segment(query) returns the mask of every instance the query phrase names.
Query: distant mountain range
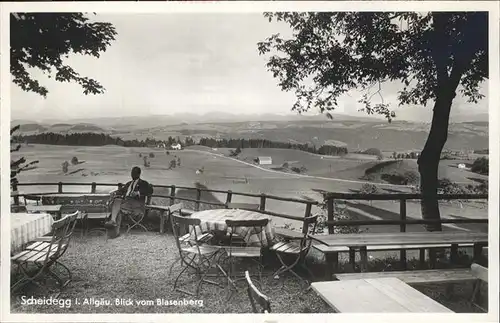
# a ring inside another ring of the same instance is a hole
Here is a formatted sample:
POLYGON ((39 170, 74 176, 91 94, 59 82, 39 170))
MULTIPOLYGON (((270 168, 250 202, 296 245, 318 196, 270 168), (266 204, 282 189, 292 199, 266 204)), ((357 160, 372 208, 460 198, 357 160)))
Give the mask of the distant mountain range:
MULTIPOLYGON (((21 124, 38 124, 44 126, 52 126, 56 124, 89 124, 104 127, 117 127, 130 126, 134 128, 144 128, 168 125, 176 125, 184 123, 190 124, 207 123, 237 122, 254 121, 314 121, 329 120, 326 115, 307 115, 289 114, 285 115, 271 114, 233 114, 222 112, 213 112, 200 115, 189 113, 184 113, 169 115, 132 116, 116 117, 91 118, 73 119, 46 119, 41 121, 37 121, 26 119, 17 119, 12 121, 12 125, 21 124)), ((333 114, 334 120, 344 120, 372 122, 379 122, 380 119, 368 116, 364 117, 360 117, 340 114, 333 114)))
MULTIPOLYGON (((152 138, 164 140, 171 136, 180 138, 191 137, 196 141, 201 138, 263 139, 282 142, 309 143, 318 147, 325 144, 342 145, 348 147, 350 151, 361 149, 376 148, 387 151, 422 149, 428 134, 431 124, 422 122, 396 121, 389 123, 385 119, 334 114, 332 121, 323 115, 304 116, 296 115, 236 115, 221 113, 215 113, 200 115, 186 113, 169 116, 152 116, 70 120, 46 120, 42 123, 25 120, 13 120, 13 125, 21 124, 21 134, 28 135, 46 132, 65 133, 87 132, 102 133, 128 140, 152 138)), ((488 149, 488 121, 467 121, 451 123, 446 149, 488 149)))

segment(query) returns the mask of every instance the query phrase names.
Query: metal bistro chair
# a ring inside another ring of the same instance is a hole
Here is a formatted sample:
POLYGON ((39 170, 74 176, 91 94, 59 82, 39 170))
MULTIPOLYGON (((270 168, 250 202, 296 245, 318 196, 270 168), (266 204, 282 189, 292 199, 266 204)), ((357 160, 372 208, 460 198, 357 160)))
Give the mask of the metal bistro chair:
POLYGON ((79 211, 74 213, 67 215, 63 218, 53 223, 52 228, 52 236, 50 240, 45 237, 41 237, 41 239, 31 244, 23 251, 15 255, 10 260, 17 265, 24 277, 23 277, 11 287, 11 292, 15 291, 20 287, 28 283, 33 283, 40 287, 43 285, 36 280, 48 275, 52 277, 57 281, 59 288, 59 292, 56 297, 59 295, 63 288, 67 286, 71 281, 71 271, 65 265, 60 262, 61 258, 67 250, 76 222, 79 211), (66 282, 52 270, 54 265, 58 265, 65 269, 67 273, 67 277, 66 282), (34 265, 34 270, 30 271, 29 268, 30 265, 34 265))
POLYGON ((318 215, 313 215, 304 219, 302 231, 302 236, 297 238, 287 237, 285 241, 279 242, 273 245, 270 249, 276 252, 277 257, 282 265, 273 275, 274 276, 282 274, 289 271, 301 281, 305 281, 294 270, 295 266, 300 266, 305 269, 312 278, 315 277, 306 265, 306 257, 312 245, 312 240, 309 234, 314 234, 316 227, 318 215), (287 265, 283 258, 286 256, 290 256, 295 258, 294 261, 287 265))
POLYGON ((252 308, 253 313, 271 313, 271 309, 270 302, 269 298, 263 294, 256 288, 251 279, 248 271, 245 271, 245 276, 247 284, 247 291, 252 308), (260 305, 260 311, 257 309, 256 302, 260 305))
MULTIPOLYGON (((197 244, 207 243, 213 236, 210 232, 202 233, 197 232, 196 241, 193 237, 188 227, 188 232, 182 235, 182 231, 178 235, 177 239, 181 245, 188 246, 193 246, 197 244)), ((177 213, 181 216, 186 217, 182 213, 183 203, 178 203, 172 205, 168 207, 167 212, 167 218, 170 223, 172 228, 172 232, 176 233, 173 229, 173 225, 172 218, 173 214, 177 213)), ((169 271, 169 276, 171 275, 173 268, 181 259, 179 256, 171 265, 169 271)), ((181 230, 186 228, 180 228, 181 230)))
POLYGON ((201 231, 200 224, 201 220, 196 218, 186 217, 171 214, 170 218, 172 223, 172 227, 176 244, 178 249, 182 268, 175 280, 174 285, 174 290, 194 296, 198 296, 203 283, 207 283, 221 287, 217 282, 205 279, 209 270, 216 267, 213 264, 215 257, 221 249, 216 246, 209 245, 203 242, 199 242, 198 236, 201 231), (195 293, 181 289, 177 287, 180 277, 190 269, 195 272, 197 280, 197 285, 195 293), (188 227, 192 238, 185 240, 181 239, 184 235, 181 236, 183 228, 188 227))
MULTIPOLYGON (((245 203, 227 203, 227 209, 243 210, 258 211, 261 205, 257 204, 245 203)), ((231 244, 233 245, 237 245, 244 246, 245 242, 244 237, 242 237, 234 233, 233 234, 231 244)), ((225 238, 223 243, 225 243, 229 244, 229 233, 228 231, 225 238)))
POLYGON ((229 264, 227 272, 224 270, 220 264, 218 265, 219 269, 227 279, 230 292, 229 299, 232 294, 231 284, 237 291, 236 281, 242 279, 236 277, 237 273, 235 269, 235 265, 234 258, 246 259, 250 259, 257 263, 258 266, 259 282, 262 283, 262 271, 263 267, 262 260, 262 247, 264 243, 265 228, 269 222, 269 219, 260 219, 258 220, 226 220, 226 223, 230 231, 229 246, 225 248, 227 259, 229 259, 229 264), (244 246, 236 246, 232 244, 234 236, 237 230, 241 233, 237 237, 244 237, 252 235, 257 235, 259 240, 260 246, 255 246, 246 245, 244 246))

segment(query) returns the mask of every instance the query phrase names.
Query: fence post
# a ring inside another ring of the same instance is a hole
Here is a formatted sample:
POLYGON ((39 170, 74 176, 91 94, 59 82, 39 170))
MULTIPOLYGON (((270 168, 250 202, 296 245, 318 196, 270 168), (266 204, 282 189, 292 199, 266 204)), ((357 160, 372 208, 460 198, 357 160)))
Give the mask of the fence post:
POLYGON ((263 193, 262 192, 260 199, 260 211, 265 211, 266 203, 266 195, 263 193))
POLYGON ((197 193, 196 200, 195 211, 199 211, 200 207, 201 193, 201 189, 197 188, 197 193))
POLYGON ((96 193, 96 182, 92 182, 91 187, 91 193, 94 193, 92 194, 96 193))
POLYGON ((305 217, 309 217, 311 216, 312 202, 311 204, 310 202, 306 204, 305 217))
MULTIPOLYGON (((400 220, 402 221, 406 221, 407 219, 406 204, 406 199, 400 199, 400 220)), ((406 255, 406 250, 400 250, 400 261, 403 269, 406 270, 407 266, 406 255)), ((400 232, 406 232, 406 223, 402 223, 400 226, 400 232)))
POLYGON ((63 191, 63 184, 64 183, 60 182, 58 184, 58 193, 62 193, 63 191))
POLYGON ((231 204, 232 198, 232 191, 230 190, 227 191, 226 204, 225 202, 226 206, 227 208, 230 202, 231 204))
POLYGON ((12 183, 12 191, 17 195, 14 195, 14 205, 19 205, 19 201, 18 188, 17 183, 13 182, 15 183, 12 183))
POLYGON ((171 186, 170 197, 171 195, 170 201, 170 205, 173 205, 175 201, 176 191, 176 186, 174 185, 171 186))
MULTIPOLYGON (((333 198, 329 197, 327 197, 327 220, 329 221, 333 221, 334 219, 334 202, 333 198)), ((334 234, 334 226, 330 224, 328 224, 328 233, 330 234, 334 234)))

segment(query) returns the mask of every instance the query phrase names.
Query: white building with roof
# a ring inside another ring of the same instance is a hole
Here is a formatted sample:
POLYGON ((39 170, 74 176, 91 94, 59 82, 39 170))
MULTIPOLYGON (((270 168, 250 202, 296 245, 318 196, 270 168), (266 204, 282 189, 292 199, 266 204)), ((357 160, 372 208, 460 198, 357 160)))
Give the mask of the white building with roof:
POLYGON ((272 165, 272 158, 267 156, 260 156, 257 158, 259 165, 272 165))

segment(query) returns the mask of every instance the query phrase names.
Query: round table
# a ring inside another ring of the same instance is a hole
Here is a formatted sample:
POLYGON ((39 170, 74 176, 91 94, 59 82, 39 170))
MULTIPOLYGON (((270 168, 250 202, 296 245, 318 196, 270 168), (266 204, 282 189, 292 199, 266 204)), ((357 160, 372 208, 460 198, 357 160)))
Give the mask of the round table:
MULTIPOLYGON (((193 213, 191 217, 201 219, 201 230, 204 232, 217 231, 221 231, 225 232, 229 230, 225 220, 251 220, 270 219, 264 230, 264 235, 262 239, 263 246, 270 246, 274 240, 274 228, 272 225, 272 220, 268 215, 255 211, 236 209, 212 209, 193 213)), ((237 228, 235 233, 243 238, 247 244, 251 245, 260 244, 260 239, 259 234, 252 234, 251 231, 241 227, 242 228, 237 228)))

